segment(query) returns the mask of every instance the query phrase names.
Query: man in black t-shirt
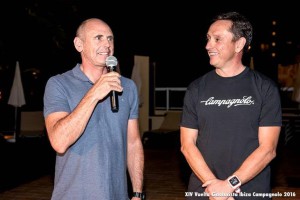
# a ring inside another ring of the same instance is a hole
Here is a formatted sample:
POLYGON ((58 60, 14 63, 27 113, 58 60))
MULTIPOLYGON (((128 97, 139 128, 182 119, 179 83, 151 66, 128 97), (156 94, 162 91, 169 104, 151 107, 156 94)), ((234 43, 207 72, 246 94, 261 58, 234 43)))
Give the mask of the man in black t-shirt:
POLYGON ((241 56, 248 50, 252 37, 252 27, 249 21, 243 16, 235 12, 220 14, 213 21, 208 30, 206 49, 210 59, 210 63, 215 69, 193 81, 189 86, 185 95, 180 129, 181 133, 181 150, 192 170, 188 188, 187 199, 208 199, 212 200, 235 199, 266 199, 261 196, 271 194, 270 173, 270 162, 275 158, 277 145, 281 127, 281 107, 279 91, 276 84, 269 78, 243 65, 241 56))

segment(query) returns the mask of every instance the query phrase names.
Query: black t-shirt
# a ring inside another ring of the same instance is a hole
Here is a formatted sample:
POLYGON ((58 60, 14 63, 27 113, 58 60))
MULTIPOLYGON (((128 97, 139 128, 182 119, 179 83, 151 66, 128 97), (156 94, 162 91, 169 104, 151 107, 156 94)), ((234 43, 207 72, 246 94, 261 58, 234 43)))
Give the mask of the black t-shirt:
MULTIPOLYGON (((194 81, 190 84, 185 95, 184 102, 181 126, 198 130, 197 146, 202 154, 206 162, 217 178, 221 179, 225 179, 238 169, 243 162, 258 146, 258 128, 261 126, 281 126, 281 110, 280 97, 277 85, 272 80, 260 73, 246 68, 243 72, 236 76, 232 77, 221 77, 216 74, 215 70, 211 71, 194 81)), ((242 191, 257 192, 270 192, 270 171, 268 166, 259 175, 252 180, 241 187, 242 191)), ((194 191, 203 191, 200 181, 193 174, 190 180, 189 188, 194 191)))

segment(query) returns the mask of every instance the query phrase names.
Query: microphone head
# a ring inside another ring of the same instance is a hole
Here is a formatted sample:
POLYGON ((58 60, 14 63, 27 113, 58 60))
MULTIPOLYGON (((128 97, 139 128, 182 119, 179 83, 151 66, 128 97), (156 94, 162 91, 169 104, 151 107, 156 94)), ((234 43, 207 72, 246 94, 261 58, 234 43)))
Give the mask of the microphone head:
POLYGON ((112 56, 110 56, 106 58, 106 66, 111 67, 117 66, 118 62, 116 57, 112 56))

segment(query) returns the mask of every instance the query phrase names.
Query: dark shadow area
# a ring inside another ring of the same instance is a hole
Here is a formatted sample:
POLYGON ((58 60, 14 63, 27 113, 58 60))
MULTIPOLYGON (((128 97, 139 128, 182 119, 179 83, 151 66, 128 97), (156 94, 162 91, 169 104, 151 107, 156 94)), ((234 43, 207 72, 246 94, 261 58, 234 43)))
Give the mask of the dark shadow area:
POLYGON ((5 139, 1 138, 0 145, 0 157, 1 161, 0 168, 0 192, 11 189, 20 185, 21 184, 34 180, 40 177, 48 174, 53 175, 54 171, 55 153, 51 147, 48 138, 44 136, 45 137, 27 138, 19 138, 16 143, 8 143, 5 139))
POLYGON ((178 160, 178 166, 173 166, 175 167, 179 167, 179 175, 181 179, 185 185, 187 187, 189 179, 191 172, 191 170, 185 158, 181 152, 180 149, 180 134, 179 130, 175 131, 171 131, 165 132, 157 130, 153 130, 155 131, 149 131, 144 133, 143 138, 143 144, 145 149, 148 150, 155 149, 168 150, 175 151, 176 160, 178 160))
POLYGON ((293 107, 283 108, 283 114, 282 121, 283 123, 278 144, 277 149, 277 155, 271 164, 272 173, 271 182, 273 187, 284 186, 289 187, 296 188, 300 187, 300 173, 299 169, 300 163, 300 150, 299 146, 300 142, 300 109, 293 107))
POLYGON ((179 130, 177 131, 168 131, 164 132, 163 130, 152 130, 154 131, 149 131, 145 132, 142 139, 144 147, 145 148, 179 148, 180 146, 180 139, 179 130))

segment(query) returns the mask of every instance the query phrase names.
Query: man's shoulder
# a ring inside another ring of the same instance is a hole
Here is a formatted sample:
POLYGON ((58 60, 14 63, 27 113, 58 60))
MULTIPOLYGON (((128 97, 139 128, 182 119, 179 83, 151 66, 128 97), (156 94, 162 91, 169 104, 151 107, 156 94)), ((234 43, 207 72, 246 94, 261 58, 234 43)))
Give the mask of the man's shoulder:
POLYGON ((269 84, 273 86, 277 87, 277 85, 275 81, 276 80, 271 79, 270 77, 266 75, 261 72, 255 70, 251 70, 251 74, 252 72, 253 78, 257 81, 255 82, 260 82, 262 84, 269 84))
POLYGON ((215 72, 216 71, 212 70, 210 71, 205 73, 200 76, 194 80, 189 84, 189 88, 200 87, 198 86, 204 83, 204 82, 212 77, 215 72))
POLYGON ((54 80, 59 81, 63 80, 67 77, 71 75, 71 70, 68 71, 54 75, 49 78, 49 81, 54 80))
POLYGON ((77 70, 77 66, 76 66, 73 68, 68 70, 54 75, 49 78, 49 80, 55 80, 60 81, 68 79, 67 77, 74 77, 74 73, 75 74, 77 70))
POLYGON ((134 81, 131 79, 127 77, 123 76, 121 76, 121 79, 122 85, 130 85, 128 86, 132 85, 136 85, 134 81))

